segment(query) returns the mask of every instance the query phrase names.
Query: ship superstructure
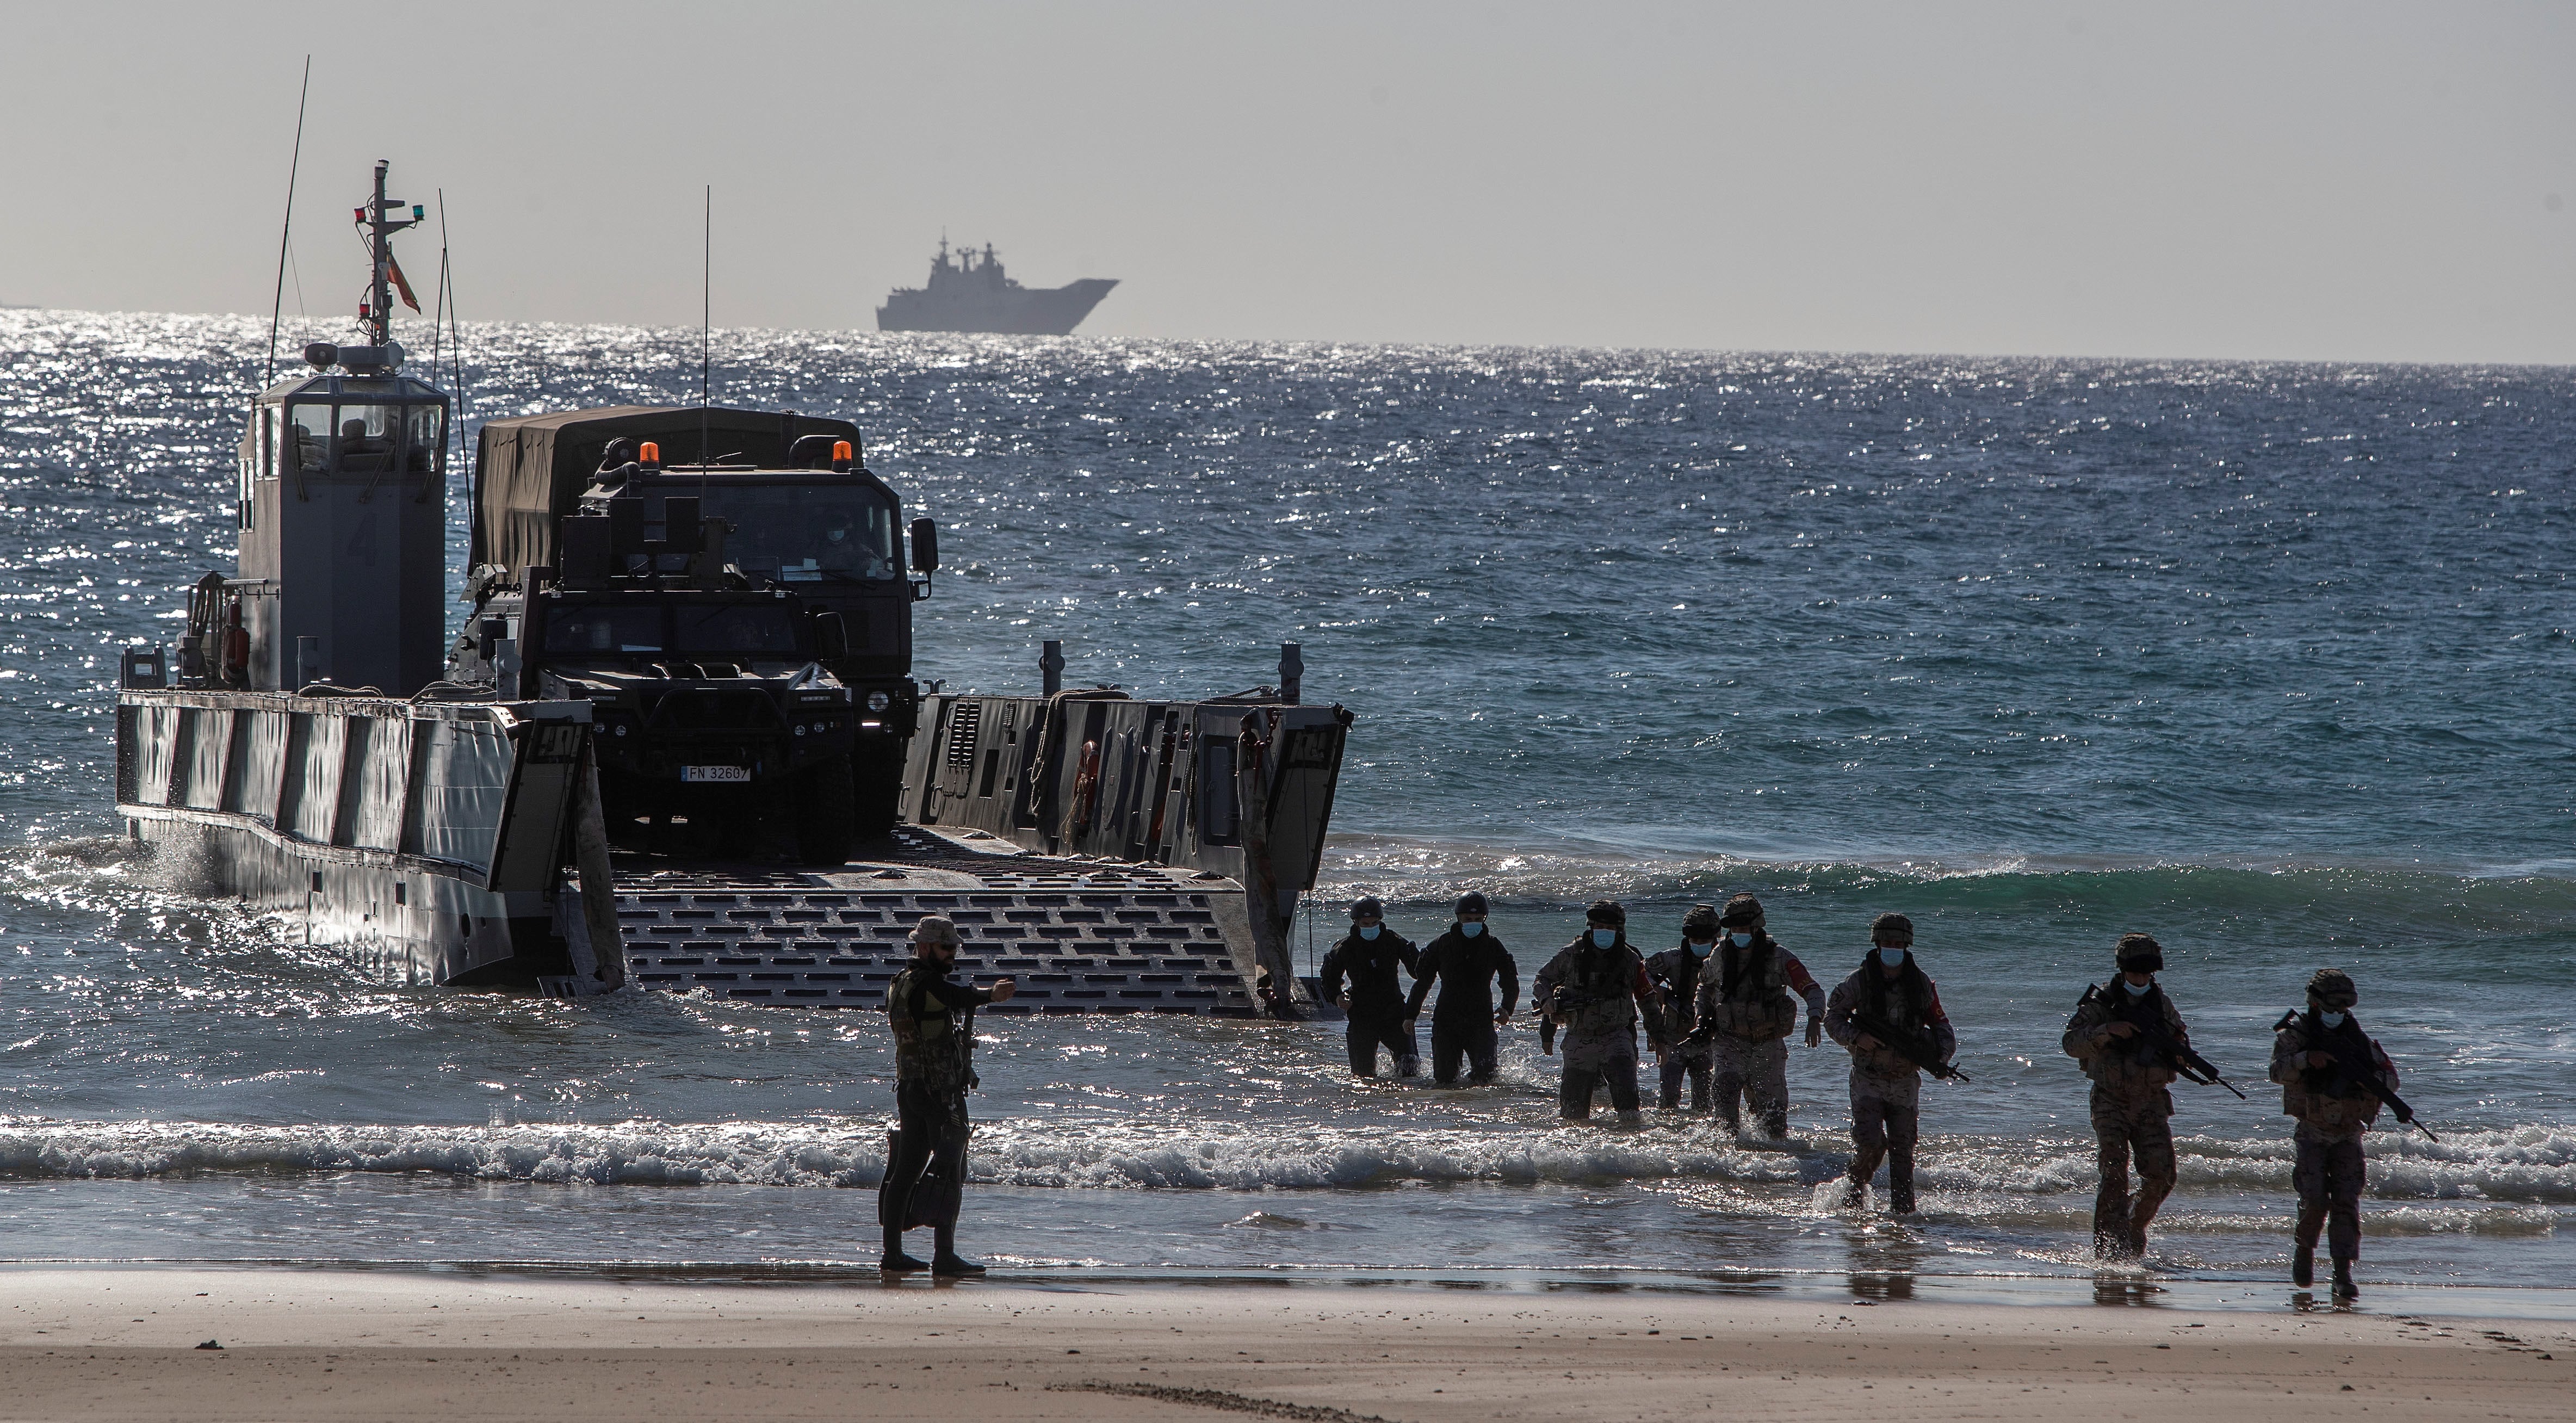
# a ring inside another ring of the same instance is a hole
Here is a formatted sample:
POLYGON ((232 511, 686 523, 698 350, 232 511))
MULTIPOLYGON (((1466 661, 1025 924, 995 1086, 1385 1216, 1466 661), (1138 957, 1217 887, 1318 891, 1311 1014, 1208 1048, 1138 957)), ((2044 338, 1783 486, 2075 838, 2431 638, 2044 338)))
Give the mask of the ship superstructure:
POLYGON ((990 243, 979 252, 971 248, 951 249, 944 235, 924 288, 896 288, 876 313, 880 331, 1068 335, 1117 284, 1116 279, 1082 279, 1059 288, 1031 289, 1010 278, 990 243))

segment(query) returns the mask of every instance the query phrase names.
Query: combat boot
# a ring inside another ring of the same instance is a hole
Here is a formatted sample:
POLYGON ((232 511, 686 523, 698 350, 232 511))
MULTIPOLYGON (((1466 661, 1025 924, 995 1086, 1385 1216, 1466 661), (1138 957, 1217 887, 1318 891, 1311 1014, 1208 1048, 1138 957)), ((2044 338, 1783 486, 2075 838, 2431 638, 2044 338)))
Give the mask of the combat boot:
POLYGON ((2312 1287, 2314 1276, 2314 1247, 2307 1245, 2300 1245, 2295 1248, 2291 1271, 2293 1284, 2303 1289, 2312 1287))
POLYGON ((1405 1057, 1397 1060, 1396 1065, 1397 1076, 1401 1079, 1412 1079, 1418 1076, 1420 1071, 1419 1058, 1405 1057))
POLYGON ((1856 1211, 1865 1207, 1867 1196, 1866 1183, 1854 1179, 1847 1184, 1842 1203, 1843 1209, 1856 1211))
POLYGON ((1909 1178, 1891 1181, 1889 1212, 1895 1215, 1913 1215, 1917 1210, 1913 1181, 1909 1178))
POLYGON ((2147 1254, 2147 1229, 2143 1226, 2135 1226, 2129 1231, 2126 1244, 2129 1255, 2133 1258, 2143 1260, 2147 1254))
POLYGON ((2333 1260, 2332 1293, 2336 1299, 2350 1300, 2358 1297, 2358 1288, 2351 1275, 2351 1260, 2339 1257, 2333 1260))

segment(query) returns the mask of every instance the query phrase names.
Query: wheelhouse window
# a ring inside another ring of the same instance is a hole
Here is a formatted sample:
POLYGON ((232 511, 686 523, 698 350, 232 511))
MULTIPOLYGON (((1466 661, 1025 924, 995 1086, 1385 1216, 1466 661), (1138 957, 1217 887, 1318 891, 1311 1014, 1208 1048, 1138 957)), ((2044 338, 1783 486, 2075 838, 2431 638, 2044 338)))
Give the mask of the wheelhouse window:
POLYGON ((300 400, 288 402, 285 447, 275 467, 312 475, 426 475, 440 471, 446 411, 441 404, 300 400))

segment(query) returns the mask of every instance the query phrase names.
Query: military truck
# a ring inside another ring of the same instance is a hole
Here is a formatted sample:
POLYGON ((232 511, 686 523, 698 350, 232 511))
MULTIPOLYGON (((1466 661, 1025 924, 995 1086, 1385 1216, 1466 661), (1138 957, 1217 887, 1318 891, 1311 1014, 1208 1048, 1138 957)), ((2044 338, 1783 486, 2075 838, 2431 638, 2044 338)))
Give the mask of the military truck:
POLYGON ((488 692, 500 700, 586 701, 590 707, 605 829, 611 843, 632 849, 736 860, 784 852, 805 863, 839 867, 851 854, 857 806, 851 771, 861 723, 851 692, 828 667, 847 656, 845 625, 839 612, 815 607, 784 587, 755 588, 727 567, 726 521, 701 518, 696 498, 670 496, 648 534, 643 497, 623 494, 564 521, 557 546, 560 566, 530 565, 515 582, 487 572, 471 587, 475 608, 451 653, 447 679, 456 692, 488 692))
POLYGON ((626 406, 491 421, 482 427, 475 466, 470 567, 477 582, 519 581, 528 567, 558 567, 564 530, 585 509, 603 515, 613 499, 637 499, 642 539, 663 539, 670 501, 692 498, 701 517, 728 525, 719 570, 743 591, 790 594, 803 609, 837 614, 846 637, 841 652, 819 659, 857 707, 850 773, 853 833, 864 840, 886 835, 896 822, 907 743, 917 725, 922 693, 912 677, 912 603, 928 596, 938 561, 936 528, 927 517, 910 521, 908 561, 901 502, 893 490, 863 464, 858 427, 844 420, 740 409, 626 406), (663 452, 694 452, 694 462, 664 461, 663 452))

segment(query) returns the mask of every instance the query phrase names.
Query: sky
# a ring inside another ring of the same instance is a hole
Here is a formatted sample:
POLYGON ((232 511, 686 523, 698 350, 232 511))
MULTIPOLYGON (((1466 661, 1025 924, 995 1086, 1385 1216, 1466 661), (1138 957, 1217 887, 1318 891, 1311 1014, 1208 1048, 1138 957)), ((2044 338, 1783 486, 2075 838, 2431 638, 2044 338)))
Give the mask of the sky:
MULTIPOLYGON (((378 157, 392 160, 395 196, 444 208, 465 318, 694 326, 700 318, 701 200, 713 185, 712 316, 718 326, 865 331, 890 287, 920 284, 939 239, 992 245, 1026 285, 1116 277, 1086 336, 2137 357, 2576 363, 2576 7, 2559 4, 1291 4, 400 4, 0 3, 0 303, 125 311, 266 313, 272 296, 303 56, 313 56, 287 312, 352 313, 364 268, 346 222, 378 157)), ((436 228, 397 240, 414 277, 437 270, 436 228)))

